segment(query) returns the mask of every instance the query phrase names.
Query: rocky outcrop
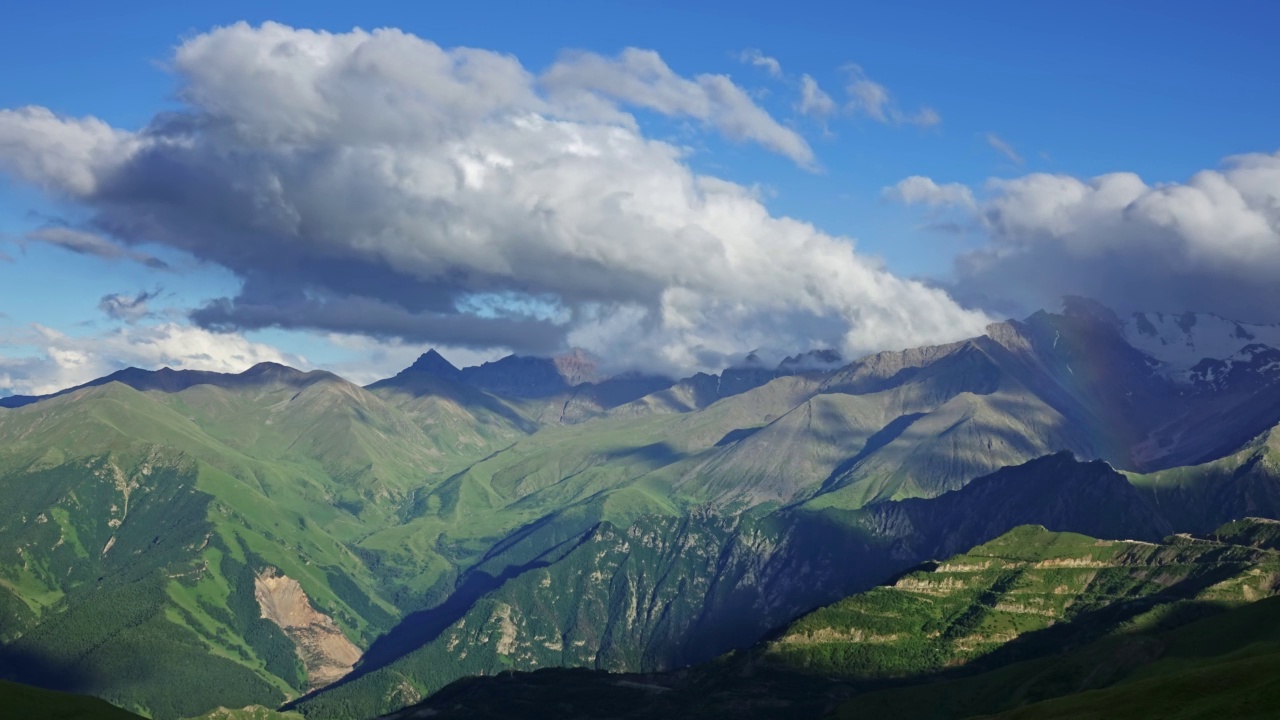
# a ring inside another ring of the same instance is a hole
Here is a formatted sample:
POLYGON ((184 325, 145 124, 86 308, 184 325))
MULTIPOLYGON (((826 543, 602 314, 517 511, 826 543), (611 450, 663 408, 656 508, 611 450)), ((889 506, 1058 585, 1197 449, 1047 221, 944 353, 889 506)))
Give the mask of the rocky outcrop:
POLYGON ((263 617, 275 623, 294 643, 307 671, 310 691, 327 685, 348 674, 363 652, 347 639, 331 618, 316 610, 297 581, 278 572, 275 568, 268 567, 255 576, 255 595, 263 617))

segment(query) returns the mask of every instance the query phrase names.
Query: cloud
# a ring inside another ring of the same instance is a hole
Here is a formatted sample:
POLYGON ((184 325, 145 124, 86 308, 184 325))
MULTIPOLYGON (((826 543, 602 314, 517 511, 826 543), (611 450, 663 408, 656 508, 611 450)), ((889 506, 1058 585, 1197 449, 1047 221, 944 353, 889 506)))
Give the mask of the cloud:
POLYGON ((923 127, 932 127, 941 123, 942 119, 939 113, 932 108, 924 107, 913 113, 906 113, 899 108, 891 92, 883 85, 871 79, 859 65, 851 64, 844 67, 848 77, 845 88, 848 99, 846 110, 852 114, 865 116, 883 124, 901 125, 908 124, 923 127))
POLYGON ((782 147, 799 160, 809 157, 807 144, 772 121, 723 76, 677 77, 655 53, 631 49, 614 58, 572 53, 537 78, 508 55, 463 48, 448 50, 395 30, 330 34, 270 24, 229 26, 185 40, 171 61, 182 105, 135 134, 110 129, 93 120, 0 110, 0 135, 19 141, 0 153, 0 166, 69 197, 92 213, 91 227, 129 245, 159 243, 227 268, 244 281, 238 296, 213 300, 192 317, 211 329, 300 328, 471 348, 547 352, 576 344, 615 364, 676 373, 718 368, 724 359, 756 347, 806 348, 814 341, 832 343, 849 356, 872 350, 953 339, 982 332, 987 316, 958 306, 944 291, 892 275, 877 260, 856 254, 850 239, 831 236, 802 221, 770 215, 751 188, 696 173, 686 164, 683 149, 646 137, 624 106, 702 120, 728 134, 782 147), (91 152, 71 153, 60 140, 65 128, 92 127, 103 140, 91 152))
POLYGON ((890 187, 884 189, 883 194, 886 198, 910 205, 922 204, 932 208, 958 207, 971 208, 977 207, 973 195, 969 187, 959 183, 938 184, 930 178, 922 176, 911 176, 890 187))
POLYGON ((145 291, 132 295, 117 293, 107 295, 101 298, 98 307, 102 312, 112 319, 132 323, 151 316, 147 302, 157 297, 160 289, 149 292, 145 291))
POLYGON ((723 75, 702 74, 690 79, 678 76, 655 51, 629 48, 613 58, 582 52, 567 53, 541 76, 539 83, 561 102, 587 107, 606 99, 676 117, 688 117, 704 122, 734 140, 755 142, 794 161, 804 167, 814 167, 815 161, 811 147, 798 133, 780 124, 752 100, 748 93, 723 75))
POLYGON ((809 75, 805 74, 801 78, 800 82, 801 92, 800 100, 796 108, 800 114, 821 118, 826 118, 835 112, 837 108, 835 101, 825 92, 820 88, 816 80, 809 75))
POLYGON ((860 113, 882 123, 890 123, 890 94, 886 87, 869 79, 859 65, 850 66, 849 72, 851 77, 845 89, 850 99, 849 107, 852 111, 860 113))
POLYGON ((784 75, 780 63, 777 59, 763 54, 761 50, 754 48, 747 48, 737 55, 737 59, 742 63, 765 69, 771 77, 780 78, 784 75))
POLYGON ((989 238, 985 246, 958 259, 953 291, 970 302, 1024 310, 1053 305, 1062 294, 1081 294, 1094 297, 1121 311, 1207 311, 1244 321, 1280 322, 1280 207, 1280 154, 1254 153, 1227 158, 1218 169, 1200 171, 1184 182, 1151 186, 1133 173, 1114 173, 1087 179, 1041 173, 988 182, 972 211, 972 218, 989 238))
MULTIPOLYGON (((563 348, 566 329, 546 319, 520 316, 480 316, 455 310, 444 312, 408 309, 405 305, 360 295, 349 295, 319 286, 284 285, 270 286, 270 279, 253 276, 238 297, 218 299, 192 312, 191 317, 199 325, 226 332, 242 329, 308 327, 343 333, 366 333, 376 337, 456 344, 466 347, 515 347, 526 353, 551 354, 563 348)), ((465 302, 475 297, 460 289, 460 301, 465 302)))
POLYGON ((908 124, 923 128, 934 127, 942 123, 941 115, 934 109, 929 107, 925 107, 907 116, 902 121, 908 124))
MULTIPOLYGON (((91 256, 106 260, 113 261, 128 259, 155 269, 165 270, 169 269, 169 264, 149 254, 120 246, 96 233, 59 226, 47 226, 29 232, 23 237, 23 241, 46 244, 62 248, 81 255, 91 256)), ((0 121, 0 129, 4 123, 0 121)))
POLYGON ((132 325, 94 336, 74 337, 40 325, 33 325, 19 334, 0 335, 0 389, 17 394, 41 395, 81 384, 128 366, 239 372, 259 362, 272 361, 305 368, 309 365, 304 358, 284 353, 267 345, 251 342, 236 334, 219 334, 182 324, 167 323, 148 326, 132 325))
POLYGON ((95 118, 72 119, 60 118, 50 110, 40 107, 24 107, 16 110, 2 110, 0 117, 0 154, 12 174, 48 189, 63 191, 76 195, 85 195, 96 191, 98 178, 96 169, 118 163, 137 149, 134 138, 130 133, 112 128, 104 122, 95 118), (37 145, 30 142, 32 135, 40 135, 40 141, 37 145))
POLYGON ((986 133, 985 138, 988 145, 993 149, 1015 164, 1022 165, 1024 161, 1023 157, 1008 143, 995 133, 986 133))

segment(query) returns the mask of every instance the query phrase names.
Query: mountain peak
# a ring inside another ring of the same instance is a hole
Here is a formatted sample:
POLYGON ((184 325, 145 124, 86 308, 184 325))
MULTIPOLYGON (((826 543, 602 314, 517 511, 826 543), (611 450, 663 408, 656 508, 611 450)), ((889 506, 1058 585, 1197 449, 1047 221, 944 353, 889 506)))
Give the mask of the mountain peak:
POLYGON ((795 356, 788 356, 781 361, 778 366, 778 371, 800 371, 816 369, 831 369, 843 364, 843 358, 839 351, 833 348, 822 348, 801 353, 795 356))
POLYGON ((252 366, 241 373, 243 375, 257 375, 272 372, 290 371, 301 372, 282 364, 271 361, 263 361, 252 366))
POLYGON ((1085 318, 1094 319, 1114 328, 1119 329, 1123 327, 1123 323, 1117 314, 1107 306, 1096 300, 1081 296, 1067 295, 1062 298, 1063 313, 1066 317, 1085 318))
POLYGON ((433 348, 420 356, 403 372, 428 373, 451 379, 456 379, 461 371, 433 348))
POLYGON ((509 355, 498 360, 486 362, 479 366, 465 368, 460 375, 462 381, 489 392, 518 397, 547 397, 571 388, 556 360, 551 358, 531 356, 509 355))
MULTIPOLYGON (((333 374, 323 371, 314 371, 308 372, 280 363, 269 361, 265 361, 256 364, 237 375, 218 373, 203 373, 190 376, 193 380, 199 377, 199 382, 224 386, 224 387, 238 384, 233 378, 244 380, 274 382, 296 383, 302 381, 311 382, 333 374)), ((187 384, 196 384, 191 381, 187 384)))
POLYGON ((575 386, 585 382, 594 383, 605 379, 598 371, 598 358, 582 348, 573 348, 567 352, 556 356, 551 359, 560 375, 569 386, 575 386))

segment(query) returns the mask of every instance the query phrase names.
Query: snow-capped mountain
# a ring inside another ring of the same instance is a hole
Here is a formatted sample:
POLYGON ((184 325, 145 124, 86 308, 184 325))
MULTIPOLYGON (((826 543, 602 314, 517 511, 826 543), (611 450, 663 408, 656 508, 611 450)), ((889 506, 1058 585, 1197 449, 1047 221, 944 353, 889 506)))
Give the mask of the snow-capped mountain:
POLYGON ((1227 358, 1205 358, 1185 372, 1185 377, 1199 389, 1212 391, 1237 390, 1252 390, 1280 378, 1280 349, 1257 343, 1248 345, 1227 358))
POLYGON ((1226 360, 1240 354, 1247 346, 1258 345, 1280 348, 1280 325, 1268 325, 1239 322, 1206 313, 1189 313, 1175 314, 1138 312, 1122 321, 1122 333, 1128 343, 1162 363, 1167 374, 1176 379, 1195 380, 1188 372, 1205 359, 1226 360))

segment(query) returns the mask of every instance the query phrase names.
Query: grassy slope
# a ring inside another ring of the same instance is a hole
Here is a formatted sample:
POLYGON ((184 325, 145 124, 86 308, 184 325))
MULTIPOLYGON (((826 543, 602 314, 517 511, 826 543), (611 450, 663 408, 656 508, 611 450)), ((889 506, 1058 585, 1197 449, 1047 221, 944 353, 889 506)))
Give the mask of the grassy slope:
POLYGON ((1068 647, 1062 652, 965 678, 866 694, 847 703, 840 716, 854 718, 884 713, 903 718, 961 718, 991 715, 1002 718, 1129 717, 1209 718, 1214 717, 1271 717, 1276 690, 1274 671, 1280 664, 1280 598, 1271 597, 1249 604, 1202 607, 1199 616, 1184 611, 1190 622, 1164 622, 1113 634, 1081 647, 1068 647))
POLYGON ((1056 534, 1026 526, 939 565, 931 571, 908 574, 891 586, 877 588, 817 611, 791 625, 779 639, 767 645, 766 653, 784 666, 834 676, 857 678, 906 677, 936 673, 952 667, 970 665, 999 651, 1001 659, 1041 653, 1060 640, 1058 627, 1067 626, 1074 643, 1092 633, 1105 634, 1123 626, 1136 630, 1158 619, 1168 603, 1182 600, 1244 602, 1270 595, 1272 573, 1280 573, 1280 558, 1270 551, 1204 542, 1179 542, 1169 545, 1100 540, 1066 533, 1056 534))
MULTIPOLYGON (((1128 683, 1165 678, 1180 672, 1198 673, 1255 651, 1274 652, 1254 643, 1280 641, 1280 598, 1273 597, 1280 554, 1229 542, 1248 542, 1246 523, 1221 534, 1222 543, 1178 537, 1167 545, 1131 547, 1116 553, 1116 544, 1055 554, 1060 559, 1111 554, 1117 566, 1109 568, 1056 568, 1030 594, 1016 584, 984 603, 982 624, 991 628, 1000 622, 1001 606, 1025 609, 1053 583, 1075 576, 1075 583, 1088 579, 1084 594, 1075 597, 1058 623, 1038 617, 1031 622, 1043 628, 982 652, 953 646, 935 657, 969 661, 965 672, 937 672, 940 681, 865 694, 847 702, 839 715, 852 718, 883 714, 904 718, 958 718, 1003 711, 1092 690, 1123 695, 1128 683)), ((988 546, 946 563, 942 568, 984 556, 1008 554, 988 546)), ((1220 696, 1210 700, 1225 708, 1231 698, 1220 696)), ((1077 701, 1063 699, 1063 708, 1077 701)))

